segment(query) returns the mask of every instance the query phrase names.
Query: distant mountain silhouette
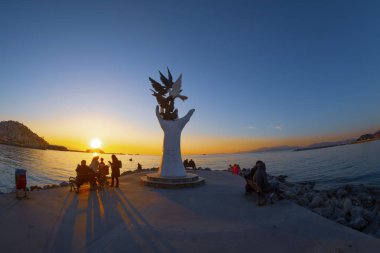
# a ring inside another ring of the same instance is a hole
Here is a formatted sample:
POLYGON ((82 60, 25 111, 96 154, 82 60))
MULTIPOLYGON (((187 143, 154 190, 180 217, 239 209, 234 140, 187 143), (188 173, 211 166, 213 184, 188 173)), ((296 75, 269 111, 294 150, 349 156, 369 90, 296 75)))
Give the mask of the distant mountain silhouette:
POLYGON ((238 152, 239 153, 247 153, 264 152, 278 151, 293 150, 299 148, 298 146, 293 146, 283 145, 281 146, 267 147, 263 147, 253 150, 238 152))
POLYGON ((380 140, 380 131, 377 131, 377 132, 373 134, 369 134, 369 133, 361 135, 359 138, 355 139, 341 141, 331 142, 324 142, 312 144, 306 147, 299 148, 295 149, 295 151, 299 151, 315 149, 326 148, 337 146, 353 144, 370 141, 379 140, 380 140))
POLYGON ((35 133, 31 131, 28 127, 16 121, 0 121, 0 144, 12 145, 16 146, 32 148, 41 149, 67 150, 67 148, 63 146, 51 145, 41 137, 35 133))
POLYGON ((266 147, 262 147, 254 150, 237 152, 238 153, 250 153, 261 152, 282 151, 289 150, 300 151, 317 149, 333 147, 337 146, 346 145, 364 142, 376 140, 380 140, 380 130, 373 134, 365 134, 356 139, 352 139, 330 142, 325 142, 315 143, 307 146, 301 147, 284 145, 282 146, 266 147))
POLYGON ((358 141, 365 141, 374 139, 374 135, 372 134, 363 134, 365 135, 361 135, 357 140, 358 141))
POLYGON ((355 139, 349 139, 347 140, 338 141, 332 142, 324 142, 316 143, 309 145, 308 146, 295 149, 294 151, 299 151, 316 149, 332 147, 337 146, 346 145, 351 144, 355 142, 355 139))

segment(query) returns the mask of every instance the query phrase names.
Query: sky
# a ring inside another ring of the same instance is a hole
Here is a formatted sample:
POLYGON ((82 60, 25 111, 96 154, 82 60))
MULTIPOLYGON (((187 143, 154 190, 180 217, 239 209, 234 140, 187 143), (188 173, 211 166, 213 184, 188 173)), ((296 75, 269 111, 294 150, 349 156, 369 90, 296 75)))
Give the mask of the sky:
POLYGON ((182 73, 182 94, 189 97, 187 101, 176 100, 175 104, 181 118, 193 107, 196 111, 182 133, 181 149, 184 154, 223 153, 251 150, 264 146, 291 145, 306 145, 317 142, 354 138, 361 134, 380 130, 380 1, 374 1, 197 1, 96 1, 0 1, 0 120, 15 120, 23 123, 52 144, 63 145, 73 149, 87 149, 92 138, 100 138, 104 151, 149 154, 161 154, 163 134, 155 117, 156 99, 151 95, 148 77, 159 79, 158 71, 165 72, 168 66, 175 79, 182 73))

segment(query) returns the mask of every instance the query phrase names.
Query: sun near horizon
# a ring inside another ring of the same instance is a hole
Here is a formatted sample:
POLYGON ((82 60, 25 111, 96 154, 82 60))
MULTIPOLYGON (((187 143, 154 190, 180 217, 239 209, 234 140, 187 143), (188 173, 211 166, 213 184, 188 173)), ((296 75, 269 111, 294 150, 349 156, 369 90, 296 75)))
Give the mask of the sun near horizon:
POLYGON ((93 138, 90 143, 90 147, 94 149, 99 149, 102 145, 102 144, 101 140, 97 138, 93 138))

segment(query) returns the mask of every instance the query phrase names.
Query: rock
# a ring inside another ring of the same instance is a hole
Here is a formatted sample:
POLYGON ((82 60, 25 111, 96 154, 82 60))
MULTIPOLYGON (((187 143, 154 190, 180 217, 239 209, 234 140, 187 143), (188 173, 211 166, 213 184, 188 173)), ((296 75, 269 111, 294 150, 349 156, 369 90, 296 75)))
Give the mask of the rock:
POLYGON ((313 208, 312 211, 322 216, 322 208, 316 207, 318 208, 313 208))
POLYGON ((287 177, 286 175, 280 175, 276 177, 277 180, 281 182, 285 182, 285 181, 287 177))
POLYGON ((39 186, 31 186, 30 189, 30 191, 38 190, 43 189, 39 186))
POLYGON ((320 198, 321 197, 323 202, 327 201, 329 198, 329 196, 327 192, 323 192, 320 194, 320 198))
POLYGON ((346 190, 342 189, 338 189, 336 193, 337 198, 342 198, 347 196, 348 192, 346 190))
POLYGON ((368 225, 369 223, 365 219, 361 217, 358 217, 356 218, 352 221, 351 221, 349 225, 353 228, 360 231, 364 230, 368 225))
POLYGON ((365 208, 362 212, 362 217, 367 221, 370 223, 375 220, 376 216, 376 214, 375 213, 368 210, 365 210, 365 208))
POLYGON ((351 193, 352 191, 352 186, 350 185, 345 185, 344 189, 347 193, 351 193))
POLYGON ((309 193, 305 193, 304 196, 309 202, 313 199, 313 195, 314 196, 312 192, 307 192, 309 193))
POLYGON ((349 215, 347 214, 351 215, 352 203, 351 199, 350 198, 346 198, 343 203, 343 209, 344 215, 349 215))
POLYGON ((364 207, 368 209, 373 208, 376 203, 376 201, 371 197, 373 196, 368 196, 366 200, 364 201, 362 201, 363 208, 364 207))
POLYGON ((344 213, 342 209, 336 206, 334 210, 334 214, 333 217, 335 217, 337 219, 342 218, 346 220, 345 214, 344 213))
POLYGON ((64 181, 59 184, 61 187, 65 187, 69 185, 66 181, 64 181))
POLYGON ((289 191, 284 191, 285 196, 287 199, 291 199, 296 200, 297 198, 296 194, 292 191, 291 191, 287 190, 289 191))
POLYGON ((310 208, 316 208, 321 206, 323 201, 322 202, 322 198, 318 195, 315 195, 312 200, 310 204, 309 205, 310 208))
POLYGON ((306 198, 302 197, 300 197, 299 199, 298 197, 297 204, 302 206, 306 206, 310 203, 309 202, 306 198))
POLYGON ((375 234, 376 237, 379 238, 380 238, 380 227, 375 234))
POLYGON ((210 171, 211 171, 211 169, 207 167, 203 170, 210 171))
POLYGON ((316 213, 317 213, 322 216, 326 218, 330 218, 332 216, 333 212, 332 208, 331 207, 327 207, 323 208, 317 207, 319 208, 315 208, 311 210, 316 213))
POLYGON ((339 219, 338 217, 335 221, 340 224, 347 226, 348 224, 345 218, 341 217, 339 219))

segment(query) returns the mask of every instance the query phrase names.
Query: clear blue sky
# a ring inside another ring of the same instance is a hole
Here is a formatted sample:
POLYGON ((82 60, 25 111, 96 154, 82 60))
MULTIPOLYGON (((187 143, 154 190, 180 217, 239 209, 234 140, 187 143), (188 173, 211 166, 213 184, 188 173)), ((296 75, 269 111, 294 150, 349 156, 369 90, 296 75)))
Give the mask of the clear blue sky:
POLYGON ((175 101, 181 116, 194 107, 196 111, 186 130, 186 135, 194 141, 190 145, 200 145, 203 137, 247 139, 255 146, 255 140, 321 137, 321 141, 330 139, 339 134, 355 134, 380 128, 380 1, 60 1, 0 1, 0 120, 14 119, 25 123, 54 142, 63 139, 72 129, 62 127, 61 122, 74 122, 81 116, 111 122, 98 131, 112 131, 114 125, 123 124, 130 125, 125 136, 108 136, 109 142, 128 141, 129 136, 140 133, 152 133, 160 138, 161 132, 154 116, 155 99, 151 96, 148 76, 158 79, 158 70, 164 71, 168 65, 175 77, 183 73, 183 94, 190 97, 186 102, 175 101))

